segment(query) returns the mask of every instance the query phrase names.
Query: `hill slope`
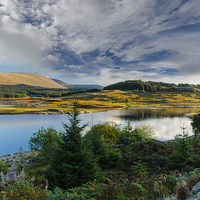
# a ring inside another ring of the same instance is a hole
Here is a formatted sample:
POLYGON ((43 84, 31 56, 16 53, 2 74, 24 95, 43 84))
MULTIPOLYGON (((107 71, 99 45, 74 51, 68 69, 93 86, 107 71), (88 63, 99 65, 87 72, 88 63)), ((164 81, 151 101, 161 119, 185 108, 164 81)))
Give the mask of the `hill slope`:
POLYGON ((12 72, 10 73, 0 73, 0 85, 15 85, 22 84, 26 85, 42 87, 47 88, 56 88, 65 89, 67 88, 55 82, 49 78, 41 74, 35 73, 24 73, 12 72))
POLYGON ((77 85, 69 84, 65 82, 61 81, 57 79, 53 79, 52 77, 52 80, 61 85, 68 88, 69 89, 76 89, 80 88, 93 89, 97 89, 102 90, 103 88, 103 86, 99 85, 91 85, 93 84, 89 85, 77 85))

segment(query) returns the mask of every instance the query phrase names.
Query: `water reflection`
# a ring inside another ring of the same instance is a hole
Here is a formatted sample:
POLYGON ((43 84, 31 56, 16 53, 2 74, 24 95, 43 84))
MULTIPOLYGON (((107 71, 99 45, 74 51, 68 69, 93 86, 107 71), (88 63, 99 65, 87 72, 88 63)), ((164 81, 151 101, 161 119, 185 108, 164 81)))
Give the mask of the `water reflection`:
MULTIPOLYGON (((190 134, 192 134, 191 119, 185 117, 185 114, 198 111, 195 109, 179 109, 175 108, 165 109, 158 109, 154 108, 150 109, 138 108, 133 109, 117 110, 105 112, 86 114, 80 114, 81 121, 81 125, 89 122, 89 127, 85 130, 89 130, 90 127, 95 124, 106 122, 106 121, 115 122, 119 124, 123 127, 130 119, 132 126, 139 125, 150 125, 152 126, 157 138, 161 140, 166 140, 173 139, 175 135, 181 132, 180 127, 187 127, 186 131, 190 134)), ((57 131, 63 130, 61 122, 67 123, 68 121, 66 115, 0 115, 0 156, 5 154, 17 152, 20 146, 25 150, 29 150, 27 142, 31 137, 33 133, 38 131, 38 129, 42 127, 47 128, 52 125, 57 131)))
POLYGON ((179 108, 132 108, 130 109, 122 110, 117 117, 118 117, 125 120, 136 121, 137 119, 137 121, 149 119, 156 118, 156 119, 169 117, 170 118, 178 117, 182 117, 189 113, 193 112, 197 112, 200 111, 200 109, 179 108))

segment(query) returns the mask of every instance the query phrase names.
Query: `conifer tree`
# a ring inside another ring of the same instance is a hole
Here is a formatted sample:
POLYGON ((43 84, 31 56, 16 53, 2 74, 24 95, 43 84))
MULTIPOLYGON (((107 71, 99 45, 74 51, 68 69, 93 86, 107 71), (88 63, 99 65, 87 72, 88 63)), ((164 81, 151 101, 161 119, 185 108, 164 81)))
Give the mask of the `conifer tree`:
POLYGON ((95 130, 89 130, 84 137, 84 141, 86 148, 90 149, 94 155, 97 160, 98 165, 100 166, 102 170, 106 169, 115 168, 120 164, 121 156, 119 152, 118 154, 115 148, 109 147, 109 144, 104 142, 106 141, 105 140, 101 138, 101 134, 98 132, 93 131, 95 130))
POLYGON ((100 173, 100 169, 97 164, 90 151, 83 148, 81 131, 88 125, 86 124, 82 126, 79 125, 80 121, 78 117, 79 115, 78 103, 75 99, 72 106, 73 107, 72 114, 69 114, 69 124, 62 123, 64 130, 62 133, 62 141, 58 141, 58 148, 54 149, 52 157, 50 161, 50 165, 46 171, 45 176, 48 180, 50 189, 55 187, 59 187, 63 189, 67 189, 79 186, 89 181, 92 181, 98 177, 100 173))
POLYGON ((173 144, 174 149, 174 153, 168 156, 167 159, 169 163, 172 167, 174 169, 180 170, 186 166, 186 165, 195 166, 195 164, 197 157, 190 152, 191 146, 191 142, 189 138, 188 137, 188 133, 185 133, 185 127, 181 127, 182 130, 183 128, 183 133, 176 136, 175 137, 174 146, 173 144))

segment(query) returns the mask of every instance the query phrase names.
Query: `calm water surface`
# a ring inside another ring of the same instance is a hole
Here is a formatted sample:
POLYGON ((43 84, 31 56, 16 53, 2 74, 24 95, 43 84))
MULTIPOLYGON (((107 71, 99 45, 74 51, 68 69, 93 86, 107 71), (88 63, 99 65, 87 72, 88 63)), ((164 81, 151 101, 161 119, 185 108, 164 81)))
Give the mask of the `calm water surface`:
MULTIPOLYGON (((156 136, 158 139, 163 140, 173 139, 176 134, 181 133, 180 127, 187 127, 188 134, 192 134, 191 121, 189 118, 185 117, 185 114, 192 112, 192 109, 160 109, 150 108, 152 109, 131 108, 133 109, 119 110, 88 114, 81 114, 80 117, 82 119, 81 124, 89 123, 89 127, 85 130, 88 130, 92 125, 99 123, 108 121, 115 122, 121 124, 122 128, 130 119, 132 125, 150 125, 152 126, 156 136)), ((33 133, 38 131, 38 129, 42 127, 46 128, 52 126, 58 131, 63 129, 62 128, 61 122, 68 123, 67 115, 0 115, 0 156, 11 153, 18 152, 19 147, 23 147, 24 150, 29 150, 27 143, 33 133)))

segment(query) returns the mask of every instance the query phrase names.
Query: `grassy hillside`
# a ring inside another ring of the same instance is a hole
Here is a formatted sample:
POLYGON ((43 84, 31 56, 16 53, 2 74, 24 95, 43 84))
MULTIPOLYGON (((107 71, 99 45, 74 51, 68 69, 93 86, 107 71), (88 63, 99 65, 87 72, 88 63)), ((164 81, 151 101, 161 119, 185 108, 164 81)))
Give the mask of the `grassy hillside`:
POLYGON ((26 85, 42 87, 47 88, 55 88, 66 89, 65 87, 55 82, 49 78, 43 75, 36 73, 21 73, 14 72, 10 73, 0 73, 0 85, 17 85, 22 84, 26 85))

